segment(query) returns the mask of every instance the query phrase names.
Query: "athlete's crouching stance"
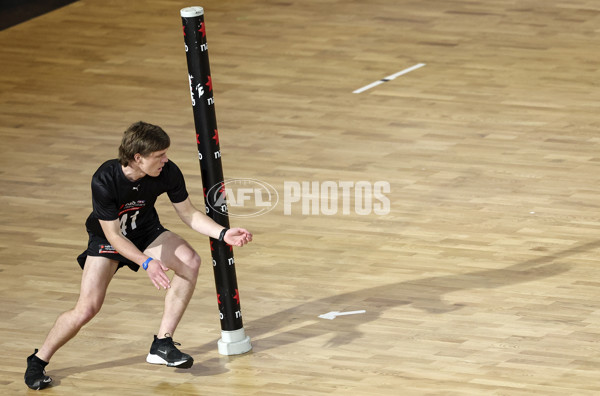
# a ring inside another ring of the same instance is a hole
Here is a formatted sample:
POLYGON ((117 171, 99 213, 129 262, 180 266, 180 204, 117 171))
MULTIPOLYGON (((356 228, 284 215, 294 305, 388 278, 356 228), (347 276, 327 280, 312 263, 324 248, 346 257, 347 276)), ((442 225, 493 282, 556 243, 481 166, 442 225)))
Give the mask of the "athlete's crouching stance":
POLYGON ((243 228, 226 229, 195 208, 190 201, 183 176, 178 167, 167 159, 167 151, 170 145, 170 138, 160 127, 139 121, 125 131, 119 150, 119 158, 108 161, 101 165, 92 178, 92 198, 93 210, 85 223, 89 236, 88 247, 77 259, 83 270, 80 295, 75 307, 59 316, 41 348, 28 357, 25 382, 29 388, 39 390, 51 385, 52 379, 44 373, 46 366, 56 351, 77 334, 80 329, 98 313, 104 301, 108 285, 119 268, 126 266, 135 271, 142 267, 156 288, 166 290, 164 313, 146 360, 150 363, 188 369, 193 363, 193 358, 179 350, 172 337, 185 311, 194 291, 201 261, 199 256, 185 240, 162 226, 154 206, 158 196, 166 192, 181 220, 197 232, 215 239, 221 239, 231 246, 242 246, 252 240, 252 234, 243 228), (170 280, 166 273, 170 270, 175 272, 170 280))

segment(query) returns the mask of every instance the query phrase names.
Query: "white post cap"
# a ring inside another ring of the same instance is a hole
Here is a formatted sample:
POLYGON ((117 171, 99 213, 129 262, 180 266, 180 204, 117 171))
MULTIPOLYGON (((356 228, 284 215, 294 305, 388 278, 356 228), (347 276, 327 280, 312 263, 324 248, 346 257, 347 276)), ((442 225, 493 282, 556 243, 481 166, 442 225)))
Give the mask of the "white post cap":
POLYGON ((198 17, 204 14, 204 12, 203 8, 198 6, 193 6, 195 7, 190 7, 184 8, 180 10, 181 17, 198 17))

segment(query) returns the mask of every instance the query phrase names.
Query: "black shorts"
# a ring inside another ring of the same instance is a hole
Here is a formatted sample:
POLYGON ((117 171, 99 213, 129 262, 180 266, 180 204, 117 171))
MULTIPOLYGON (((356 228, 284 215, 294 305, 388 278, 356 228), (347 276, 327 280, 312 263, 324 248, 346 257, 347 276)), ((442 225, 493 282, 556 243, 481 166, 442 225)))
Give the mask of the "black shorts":
MULTIPOLYGON (((76 258, 79 264, 83 270, 87 256, 99 257, 105 257, 119 262, 117 270, 124 266, 128 266, 132 270, 137 272, 141 266, 120 255, 112 246, 104 236, 98 236, 91 233, 88 231, 89 237, 88 248, 76 258)), ((146 248, 164 232, 169 231, 160 224, 151 231, 134 239, 129 239, 142 253, 146 248)))

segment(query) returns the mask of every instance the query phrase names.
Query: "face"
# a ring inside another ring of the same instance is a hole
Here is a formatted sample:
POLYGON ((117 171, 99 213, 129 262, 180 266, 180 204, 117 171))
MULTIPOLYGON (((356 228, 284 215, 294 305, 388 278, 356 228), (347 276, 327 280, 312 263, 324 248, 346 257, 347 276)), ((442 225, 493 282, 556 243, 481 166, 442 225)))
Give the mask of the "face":
POLYGON ((147 156, 141 156, 140 154, 136 154, 135 159, 136 165, 138 166, 139 170, 148 175, 153 177, 157 177, 163 169, 164 164, 168 162, 167 149, 159 151, 153 152, 147 156))

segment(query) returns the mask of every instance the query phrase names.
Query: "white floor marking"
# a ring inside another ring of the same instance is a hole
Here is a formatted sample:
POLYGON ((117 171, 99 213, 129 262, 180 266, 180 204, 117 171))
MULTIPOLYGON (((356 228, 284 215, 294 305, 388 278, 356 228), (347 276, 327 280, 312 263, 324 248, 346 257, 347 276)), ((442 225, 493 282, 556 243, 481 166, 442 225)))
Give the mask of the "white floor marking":
POLYGON ((319 319, 320 318, 331 320, 335 319, 338 316, 348 315, 361 314, 366 312, 366 310, 360 310, 356 311, 341 312, 333 311, 325 314, 319 315, 319 319))
POLYGON ((389 81, 393 80, 398 77, 420 68, 427 64, 420 63, 413 66, 391 75, 356 90, 352 92, 357 94, 365 91, 379 85, 389 81))

